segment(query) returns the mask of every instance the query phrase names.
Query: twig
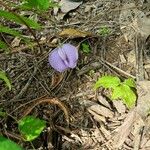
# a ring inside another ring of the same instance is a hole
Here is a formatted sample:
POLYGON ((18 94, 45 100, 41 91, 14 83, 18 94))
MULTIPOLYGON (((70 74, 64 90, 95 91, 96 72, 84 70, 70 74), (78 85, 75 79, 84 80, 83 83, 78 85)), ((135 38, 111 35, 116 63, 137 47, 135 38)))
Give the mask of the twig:
POLYGON ((117 71, 125 75, 125 76, 132 77, 130 78, 136 79, 136 77, 126 72, 115 66, 108 62, 103 60, 99 60, 103 65, 107 65, 107 66, 111 67, 117 71))
POLYGON ((32 105, 34 106, 28 106, 30 107, 26 110, 21 118, 26 116, 38 105, 43 103, 47 103, 57 105, 62 109, 65 115, 66 120, 69 126, 69 114, 67 110, 67 107, 61 102, 56 98, 51 98, 53 99, 48 98, 46 99, 41 99, 36 102, 34 102, 36 103, 32 105))
POLYGON ((139 33, 138 32, 135 38, 135 48, 136 62, 136 77, 137 81, 143 81, 144 79, 144 74, 143 59, 143 55, 144 45, 146 40, 143 36, 142 38, 142 35, 139 33))
POLYGON ((16 139, 20 141, 20 140, 23 141, 24 141, 23 137, 19 135, 9 131, 4 131, 6 132, 2 133, 8 137, 10 137, 16 139))
POLYGON ((11 100, 14 101, 16 100, 14 99, 20 99, 18 98, 22 97, 22 95, 26 92, 32 81, 35 74, 36 74, 37 70, 37 68, 35 67, 32 75, 29 79, 25 86, 22 88, 18 95, 17 95, 11 100))

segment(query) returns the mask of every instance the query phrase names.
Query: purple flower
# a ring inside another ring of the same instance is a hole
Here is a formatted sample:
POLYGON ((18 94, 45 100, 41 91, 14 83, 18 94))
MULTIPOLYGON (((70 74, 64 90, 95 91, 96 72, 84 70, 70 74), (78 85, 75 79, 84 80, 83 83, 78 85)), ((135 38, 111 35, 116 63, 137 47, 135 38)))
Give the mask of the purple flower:
POLYGON ((77 64, 78 56, 78 51, 76 47, 68 43, 69 44, 64 44, 60 47, 59 48, 55 48, 52 52, 50 52, 48 60, 49 60, 49 64, 56 70, 60 72, 62 72, 66 70, 67 69, 71 68, 75 68, 77 64))

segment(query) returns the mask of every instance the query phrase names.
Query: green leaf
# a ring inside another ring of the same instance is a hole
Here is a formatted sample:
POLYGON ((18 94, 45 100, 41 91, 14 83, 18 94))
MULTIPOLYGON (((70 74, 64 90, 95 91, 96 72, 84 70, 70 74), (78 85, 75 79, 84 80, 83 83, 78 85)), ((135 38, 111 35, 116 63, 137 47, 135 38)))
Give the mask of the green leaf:
POLYGON ((20 5, 15 7, 16 9, 20 8, 22 10, 30 10, 34 9, 40 11, 45 11, 49 9, 49 8, 60 7, 58 3, 59 2, 56 2, 52 0, 23 0, 23 3, 20 5), (45 1, 47 2, 42 2, 45 1))
POLYGON ((101 86, 105 88, 113 88, 117 86, 121 83, 120 79, 118 77, 110 76, 104 76, 100 78, 99 78, 97 82, 95 84, 94 88, 96 89, 100 87, 101 86))
POLYGON ((1 32, 5 33, 15 36, 21 37, 22 36, 21 33, 13 29, 11 29, 8 27, 7 27, 0 25, 0 34, 1 32))
POLYGON ((123 84, 122 84, 118 86, 113 89, 112 97, 110 98, 115 99, 119 99, 117 98, 122 99, 123 103, 129 108, 133 107, 135 104, 136 100, 136 96, 132 89, 127 85, 123 84))
POLYGON ((7 49, 8 47, 6 43, 0 40, 0 49, 7 49))
POLYGON ((32 9, 30 8, 35 8, 41 10, 47 10, 48 9, 50 5, 50 1, 48 0, 25 0, 24 6, 27 8, 32 9))
POLYGON ((127 79, 122 83, 128 85, 130 87, 131 87, 135 88, 136 86, 135 80, 131 78, 127 79))
POLYGON ((122 90, 121 86, 116 86, 113 90, 111 97, 111 99, 116 100, 120 98, 122 98, 122 90))
POLYGON ((11 85, 10 81, 7 77, 5 72, 1 71, 0 72, 0 80, 3 80, 6 84, 8 87, 10 91, 11 89, 11 85))
POLYGON ((14 142, 2 136, 0 136, 0 150, 23 150, 21 147, 14 142))
POLYGON ((31 141, 38 137, 42 131, 45 127, 46 126, 46 122, 43 120, 39 120, 41 119, 36 118, 33 116, 26 116, 26 117, 20 120, 18 126, 19 129, 21 133, 25 139, 27 141, 31 141))
POLYGON ((50 0, 50 6, 48 7, 52 8, 56 7, 60 8, 61 7, 58 2, 53 1, 55 0, 50 0))
POLYGON ((14 21, 16 23, 26 25, 26 24, 32 28, 36 29, 40 29, 41 27, 38 23, 33 20, 30 19, 26 17, 24 17, 20 15, 16 16, 16 15, 10 12, 4 10, 0 10, 0 17, 2 17, 8 20, 14 21), (27 24, 24 23, 25 21, 26 23, 27 24))
MULTIPOLYGON (((29 38, 28 40, 25 36, 24 38, 21 32, 20 32, 5 26, 0 25, 0 33, 4 33, 9 34, 15 37, 17 36, 18 37, 23 40, 27 43, 29 43, 29 38)), ((6 48, 6 50, 7 50, 7 49, 6 48)))

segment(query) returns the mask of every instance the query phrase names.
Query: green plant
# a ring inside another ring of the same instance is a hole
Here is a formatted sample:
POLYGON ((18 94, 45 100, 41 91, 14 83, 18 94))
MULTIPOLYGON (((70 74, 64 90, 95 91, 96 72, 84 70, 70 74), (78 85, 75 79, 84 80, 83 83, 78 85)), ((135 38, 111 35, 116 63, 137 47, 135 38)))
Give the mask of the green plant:
POLYGON ((98 80, 95 84, 94 88, 96 89, 102 86, 103 88, 107 88, 111 90, 111 99, 114 100, 121 99, 125 105, 129 108, 133 107, 135 105, 136 99, 136 95, 134 91, 133 92, 133 88, 137 87, 136 86, 135 82, 134 80, 130 78, 125 80, 122 83, 121 81, 118 77, 110 76, 104 76, 98 79, 98 80))
POLYGON ((9 89, 10 91, 11 89, 11 85, 10 81, 7 77, 5 72, 1 71, 0 72, 0 80, 3 80, 6 84, 9 89))
POLYGON ((42 11, 45 11, 49 9, 49 8, 58 7, 58 4, 52 0, 23 0, 23 2, 20 6, 20 8, 25 9, 31 9, 29 10, 34 9, 42 11))
MULTIPOLYGON (((41 27, 41 25, 37 23, 37 22, 32 19, 30 19, 24 16, 20 15, 11 9, 15 8, 14 7, 10 5, 12 4, 6 2, 5 4, 3 1, 0 1, 0 6, 2 6, 6 9, 0 10, 0 19, 2 20, 0 24, 0 33, 7 35, 10 35, 14 37, 18 37, 24 41, 22 42, 28 43, 30 39, 25 38, 21 31, 18 31, 12 27, 9 27, 8 23, 6 26, 5 22, 11 22, 15 23, 19 25, 23 25, 27 26, 27 27, 33 36, 35 37, 35 35, 32 30, 33 29, 39 30, 41 27)), ((9 47, 9 46, 10 45, 6 44, 10 42, 5 42, 6 38, 1 38, 0 41, 0 47, 1 51, 8 51, 9 47)))
POLYGON ((40 118, 36 118, 33 116, 27 116, 23 118, 18 122, 18 127, 20 132, 23 136, 26 141, 31 141, 38 137, 42 131, 46 126, 46 122, 43 120, 38 119, 40 118))
MULTIPOLYGON (((23 117, 18 123, 18 128, 25 141, 31 141, 38 137, 46 126, 46 122, 43 120, 38 119, 40 118, 36 118, 33 116, 25 116, 27 117, 23 117)), ((0 136, 0 150, 23 150, 20 146, 11 140, 10 140, 6 138, 1 135, 0 136)), ((0 115, 1 117, 5 117, 7 114, 1 110, 0 111, 0 115)))
POLYGON ((0 150, 23 150, 21 147, 14 142, 0 135, 0 150))
POLYGON ((100 27, 100 28, 98 32, 100 35, 105 36, 109 35, 111 31, 108 27, 104 26, 100 27))
MULTIPOLYGON (((39 15, 43 13, 43 11, 47 11, 49 8, 58 6, 59 5, 52 0, 21 0, 19 1, 17 6, 15 3, 7 1, 4 4, 4 2, 0 0, 0 7, 1 5, 4 9, 2 10, 1 8, 0 13, 0 19, 2 20, 0 24, 0 33, 7 34, 5 35, 10 35, 13 37, 19 37, 25 44, 29 44, 29 41, 31 44, 31 40, 28 36, 28 40, 21 31, 17 31, 15 28, 11 27, 10 27, 8 23, 7 24, 4 22, 12 22, 19 25, 25 25, 34 38, 40 48, 40 45, 37 40, 36 35, 33 30, 37 30, 41 29, 41 25, 34 20, 22 15, 20 15, 22 10, 29 10, 33 12, 34 15, 35 13, 39 15), (17 11, 17 12, 15 11, 16 9, 17 11)), ((0 51, 3 51, 8 52, 8 51, 10 48, 9 44, 8 46, 9 41, 6 41, 7 38, 0 38, 0 51)))
POLYGON ((81 45, 81 49, 84 53, 89 54, 91 51, 90 44, 89 46, 88 42, 83 42, 81 45))

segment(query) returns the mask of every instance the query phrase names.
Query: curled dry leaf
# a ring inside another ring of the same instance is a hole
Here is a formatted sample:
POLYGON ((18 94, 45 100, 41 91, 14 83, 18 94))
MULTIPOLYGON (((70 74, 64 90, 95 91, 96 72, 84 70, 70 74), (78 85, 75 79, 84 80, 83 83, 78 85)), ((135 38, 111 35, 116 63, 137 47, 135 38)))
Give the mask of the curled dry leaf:
POLYGON ((76 9, 78 6, 82 4, 82 1, 76 2, 68 0, 61 0, 60 2, 61 10, 63 13, 67 13, 72 10, 76 9))
POLYGON ((85 37, 92 36, 92 33, 88 32, 81 31, 77 29, 69 28, 68 29, 64 29, 63 31, 59 33, 59 36, 67 38, 69 37, 70 38, 76 38, 83 37, 84 38, 85 37))

